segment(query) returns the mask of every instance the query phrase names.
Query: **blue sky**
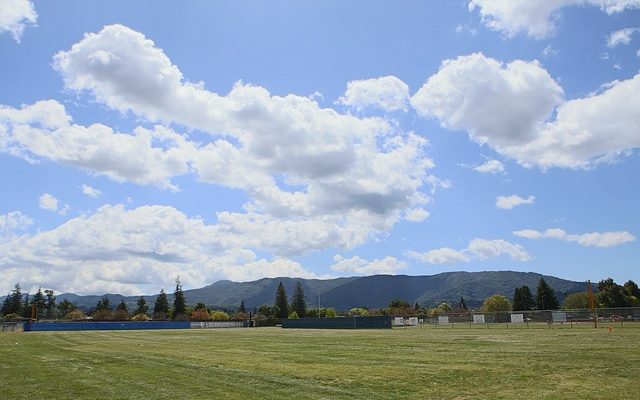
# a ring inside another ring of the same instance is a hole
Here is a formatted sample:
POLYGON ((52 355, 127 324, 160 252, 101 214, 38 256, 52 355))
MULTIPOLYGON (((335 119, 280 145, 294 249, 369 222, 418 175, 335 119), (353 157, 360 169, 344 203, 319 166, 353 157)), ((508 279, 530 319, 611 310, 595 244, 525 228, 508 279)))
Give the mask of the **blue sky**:
POLYGON ((245 1, 127 2, 6 0, 0 8, 0 294, 19 282, 29 291, 41 286, 61 292, 142 294, 170 288, 178 274, 186 289, 200 287, 221 279, 244 281, 273 276, 328 277, 383 273, 425 275, 448 271, 516 270, 537 272, 574 280, 640 280, 639 255, 640 154, 640 0, 457 1, 408 1, 392 5, 364 1, 276 2, 245 1))

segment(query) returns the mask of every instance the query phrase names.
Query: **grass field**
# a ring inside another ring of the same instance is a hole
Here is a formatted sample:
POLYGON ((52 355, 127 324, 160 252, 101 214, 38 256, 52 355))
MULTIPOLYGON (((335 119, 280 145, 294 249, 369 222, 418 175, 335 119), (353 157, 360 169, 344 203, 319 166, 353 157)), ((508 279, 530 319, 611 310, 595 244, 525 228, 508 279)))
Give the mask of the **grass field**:
POLYGON ((272 399, 295 398, 329 399, 350 398, 382 399, 393 398, 437 399, 640 399, 640 327, 608 328, 501 329, 461 328, 404 328, 389 330, 354 331, 342 330, 286 330, 274 328, 153 331, 109 331, 0 333, 0 399, 160 399, 173 398, 226 399, 249 398, 272 399))

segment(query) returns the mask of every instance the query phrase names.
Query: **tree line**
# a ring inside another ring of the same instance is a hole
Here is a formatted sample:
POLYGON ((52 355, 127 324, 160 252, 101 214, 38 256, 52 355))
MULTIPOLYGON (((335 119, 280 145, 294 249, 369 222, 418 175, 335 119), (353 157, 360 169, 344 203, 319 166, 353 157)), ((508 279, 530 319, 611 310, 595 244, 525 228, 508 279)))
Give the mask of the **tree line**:
MULTIPOLYGON (((162 289, 155 300, 152 311, 143 295, 138 299, 135 309, 130 312, 127 303, 123 300, 114 307, 107 296, 102 296, 89 316, 93 320, 101 321, 116 320, 191 320, 202 321, 245 320, 248 316, 243 300, 236 311, 228 314, 225 310, 210 309, 203 302, 191 307, 187 305, 181 283, 178 276, 173 294, 173 302, 170 306, 167 293, 162 289)), ((281 281, 277 287, 273 305, 265 304, 252 310, 256 320, 272 320, 286 318, 350 316, 385 315, 408 316, 423 315, 434 316, 455 312, 465 312, 469 310, 463 297, 454 306, 444 301, 436 307, 424 307, 417 303, 411 304, 403 300, 394 300, 384 309, 369 309, 365 307, 355 307, 346 312, 338 313, 332 308, 307 308, 304 291, 301 283, 297 281, 290 303, 283 285, 281 281)), ((6 319, 48 319, 85 320, 87 316, 77 306, 65 299, 57 304, 54 291, 40 289, 32 296, 23 293, 18 282, 3 302, 0 314, 6 319)), ((528 286, 516 287, 511 300, 502 295, 488 296, 479 311, 488 312, 544 310, 553 310, 561 307, 553 289, 544 279, 540 277, 535 295, 528 286)), ((640 290, 635 282, 629 280, 623 285, 616 284, 613 279, 609 278, 599 282, 594 297, 596 308, 610 308, 640 306, 640 290)), ((563 309, 580 309, 589 308, 587 291, 567 295, 562 305, 563 309)))

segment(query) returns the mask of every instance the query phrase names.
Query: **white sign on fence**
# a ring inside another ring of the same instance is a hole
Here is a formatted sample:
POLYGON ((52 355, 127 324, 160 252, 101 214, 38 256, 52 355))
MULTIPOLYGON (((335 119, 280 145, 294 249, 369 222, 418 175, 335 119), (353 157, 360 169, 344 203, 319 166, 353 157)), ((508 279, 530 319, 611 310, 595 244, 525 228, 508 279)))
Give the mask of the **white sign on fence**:
POLYGON ((447 316, 439 316, 438 319, 438 323, 441 324, 448 324, 449 322, 449 317, 447 316))
POLYGON ((553 312, 552 313, 552 320, 554 323, 561 322, 567 322, 566 313, 564 312, 559 312, 555 311, 553 312))
POLYGON ((485 319, 483 314, 474 314, 473 317, 473 322, 476 323, 481 323, 481 324, 485 323, 485 319))
POLYGON ((524 319, 523 314, 511 314, 511 323, 524 323, 524 319))
POLYGON ((416 317, 410 317, 408 320, 408 325, 413 326, 418 326, 418 318, 416 317))
POLYGON ((393 323, 394 326, 404 326, 404 318, 402 317, 395 317, 393 323))

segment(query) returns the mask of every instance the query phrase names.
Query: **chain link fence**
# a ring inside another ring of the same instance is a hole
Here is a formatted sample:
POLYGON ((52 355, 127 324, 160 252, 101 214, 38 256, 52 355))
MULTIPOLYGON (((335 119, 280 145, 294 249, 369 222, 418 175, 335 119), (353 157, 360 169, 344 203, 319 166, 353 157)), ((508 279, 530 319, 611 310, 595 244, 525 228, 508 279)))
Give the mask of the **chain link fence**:
MULTIPOLYGON (((541 328, 585 326, 622 327, 633 327, 640 328, 640 307, 627 307, 623 308, 601 308, 594 311, 587 309, 565 310, 540 310, 497 312, 458 312, 442 313, 436 316, 418 316, 419 325, 437 328, 472 327, 481 327, 488 328, 492 327, 517 328, 541 328)), ((397 317, 394 326, 411 326, 415 325, 406 317, 403 324, 397 317)))

